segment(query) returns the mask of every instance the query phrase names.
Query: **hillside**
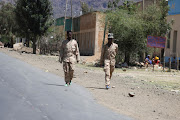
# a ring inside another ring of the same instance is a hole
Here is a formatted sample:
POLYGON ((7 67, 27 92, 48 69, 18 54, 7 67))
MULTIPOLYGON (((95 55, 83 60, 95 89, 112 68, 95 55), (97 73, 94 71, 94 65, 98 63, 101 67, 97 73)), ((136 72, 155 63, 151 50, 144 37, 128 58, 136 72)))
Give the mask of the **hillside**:
MULTIPOLYGON (((49 0, 52 2, 54 17, 56 18, 64 16, 64 13, 66 0, 49 0)), ((82 2, 86 2, 89 6, 90 8, 91 6, 95 9, 93 10, 103 10, 107 8, 107 4, 109 0, 81 0, 82 2)), ((73 15, 76 16, 80 15, 81 8, 80 5, 80 0, 72 0, 73 9, 73 15)), ((67 12, 67 16, 70 16, 71 12, 71 6, 70 2, 71 0, 68 0, 67 12)), ((0 0, 1 1, 9 2, 13 2, 15 0, 0 0)), ((133 0, 132 1, 136 2, 138 1, 142 1, 140 0, 133 0)))
MULTIPOLYGON (((64 16, 64 13, 66 0, 51 0, 52 2, 53 7, 54 11, 54 17, 57 17, 55 18, 59 17, 64 16)), ((107 9, 107 4, 109 0, 81 0, 82 2, 86 2, 89 6, 90 8, 91 6, 95 9, 93 10, 102 10, 107 9)), ((73 9, 73 15, 76 16, 80 15, 81 8, 80 5, 80 0, 72 0, 73 9)), ((68 4, 67 11, 68 16, 70 16, 71 10, 71 4, 70 2, 71 0, 68 0, 68 4)), ((138 1, 142 1, 140 0, 130 0, 136 2, 138 1)))

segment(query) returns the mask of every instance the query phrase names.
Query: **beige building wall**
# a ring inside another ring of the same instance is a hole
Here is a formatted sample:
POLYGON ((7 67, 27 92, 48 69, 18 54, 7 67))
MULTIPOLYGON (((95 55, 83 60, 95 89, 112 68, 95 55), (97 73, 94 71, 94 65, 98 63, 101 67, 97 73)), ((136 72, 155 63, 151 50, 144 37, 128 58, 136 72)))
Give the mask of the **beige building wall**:
POLYGON ((55 26, 54 30, 55 28, 55 33, 58 34, 63 33, 64 29, 64 26, 55 26))
POLYGON ((157 4, 161 1, 159 0, 142 0, 142 1, 135 3, 136 7, 137 5, 142 12, 144 6, 144 10, 145 9, 149 6, 155 4, 157 4), (143 4, 143 2, 144 2, 144 3, 143 4))
MULTIPOLYGON (((105 28, 105 14, 104 14, 100 12, 99 11, 96 15, 96 19, 97 17, 96 22, 96 38, 97 36, 96 41, 97 39, 96 46, 96 51, 97 55, 99 52, 100 54, 102 49, 103 45, 102 47, 103 44, 105 28)), ((107 43, 108 32, 106 31, 105 39, 104 44, 107 43)))
MULTIPOLYGON (((80 31, 78 32, 74 32, 74 37, 77 41, 78 42, 81 55, 89 55, 100 56, 101 51, 102 47, 103 40, 104 34, 104 28, 105 26, 103 20, 105 15, 103 13, 99 12, 92 12, 94 13, 90 13, 80 16, 80 31)), ((106 41, 107 39, 107 34, 106 36, 106 41)))
POLYGON ((94 55, 95 51, 95 43, 96 39, 95 41, 96 27, 95 29, 96 25, 96 13, 87 13, 89 14, 82 15, 80 18, 80 35, 79 42, 80 50, 81 54, 86 55, 94 55))
POLYGON ((167 17, 167 21, 170 22, 172 20, 174 20, 174 24, 172 25, 172 29, 169 34, 168 36, 170 37, 168 38, 167 39, 165 53, 166 58, 171 57, 178 57, 176 56, 180 57, 180 21, 179 23, 180 19, 180 14, 178 15, 171 15, 167 17), (176 37, 176 32, 177 34, 177 40, 176 37), (168 40, 169 38, 169 42, 168 44, 168 40), (169 48, 168 46, 169 43, 169 48))

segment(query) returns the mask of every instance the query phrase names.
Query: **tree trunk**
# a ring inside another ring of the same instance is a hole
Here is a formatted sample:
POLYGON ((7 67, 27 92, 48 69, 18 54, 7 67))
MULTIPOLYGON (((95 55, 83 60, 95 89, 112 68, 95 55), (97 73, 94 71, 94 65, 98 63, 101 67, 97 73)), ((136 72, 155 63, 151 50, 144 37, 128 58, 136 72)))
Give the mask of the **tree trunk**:
POLYGON ((30 34, 26 33, 26 47, 29 47, 29 39, 30 41, 29 35, 30 34))
POLYGON ((127 52, 125 52, 125 61, 123 62, 126 62, 129 66, 130 58, 130 54, 127 52))
POLYGON ((27 37, 26 40, 26 47, 29 47, 29 37, 27 37))
POLYGON ((11 39, 10 44, 10 48, 13 48, 13 37, 9 38, 11 39))
POLYGON ((36 54, 36 36, 34 36, 33 41, 33 54, 36 54))

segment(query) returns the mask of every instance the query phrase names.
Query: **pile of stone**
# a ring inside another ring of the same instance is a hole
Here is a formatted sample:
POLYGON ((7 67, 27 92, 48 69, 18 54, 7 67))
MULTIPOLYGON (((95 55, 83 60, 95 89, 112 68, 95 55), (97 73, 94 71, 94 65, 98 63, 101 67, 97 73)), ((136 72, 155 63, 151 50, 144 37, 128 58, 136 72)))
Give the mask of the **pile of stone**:
POLYGON ((13 45, 13 50, 17 51, 21 50, 24 46, 23 43, 17 43, 13 45))
MULTIPOLYGON (((13 45, 13 50, 17 51, 21 53, 25 53, 32 54, 33 52, 33 48, 27 47, 24 46, 23 43, 17 43, 13 45)), ((39 54, 39 50, 37 50, 36 53, 39 54)))
POLYGON ((4 46, 4 45, 0 40, 0 48, 3 48, 4 46))

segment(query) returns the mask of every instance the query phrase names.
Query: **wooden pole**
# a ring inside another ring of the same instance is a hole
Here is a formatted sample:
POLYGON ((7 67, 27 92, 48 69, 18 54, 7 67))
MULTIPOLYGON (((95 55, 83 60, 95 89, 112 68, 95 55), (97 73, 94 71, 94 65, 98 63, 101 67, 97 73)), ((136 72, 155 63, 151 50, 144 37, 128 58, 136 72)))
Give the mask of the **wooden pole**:
POLYGON ((72 0, 71 1, 71 13, 72 25, 72 33, 74 31, 73 20, 73 11, 72 4, 72 0))
POLYGON ((154 59, 153 66, 153 70, 154 72, 154 67, 155 61, 154 59))
POLYGON ((162 49, 160 47, 160 62, 159 67, 162 62, 162 49))
POLYGON ((164 50, 164 54, 163 65, 163 70, 165 73, 165 52, 164 50))
POLYGON ((166 63, 165 59, 166 47, 165 45, 164 51, 163 58, 164 56, 163 63, 163 70, 165 73, 165 63, 166 63))
POLYGON ((143 13, 144 13, 145 1, 146 0, 143 0, 143 13))
POLYGON ((156 4, 156 0, 154 0, 154 4, 156 4))
MULTIPOLYGON (((154 56, 154 61, 153 66, 153 71, 154 71, 155 59, 156 56, 155 56, 154 56)), ((155 55, 155 47, 154 48, 154 54, 155 55)))
POLYGON ((179 61, 178 52, 176 56, 177 60, 177 71, 179 71, 179 61))
POLYGON ((169 59, 169 72, 171 72, 171 56, 169 59))
MULTIPOLYGON (((64 38, 65 36, 65 32, 66 22, 66 18, 67 6, 68 0, 66 0, 66 4, 65 11, 64 24, 64 38)), ((65 39, 66 39, 66 38, 65 37, 65 39)))
POLYGON ((163 70, 165 73, 165 65, 166 63, 165 58, 166 54, 165 56, 167 45, 167 35, 166 37, 166 41, 165 44, 166 42, 164 50, 164 54, 163 57, 164 55, 163 66, 163 70))

